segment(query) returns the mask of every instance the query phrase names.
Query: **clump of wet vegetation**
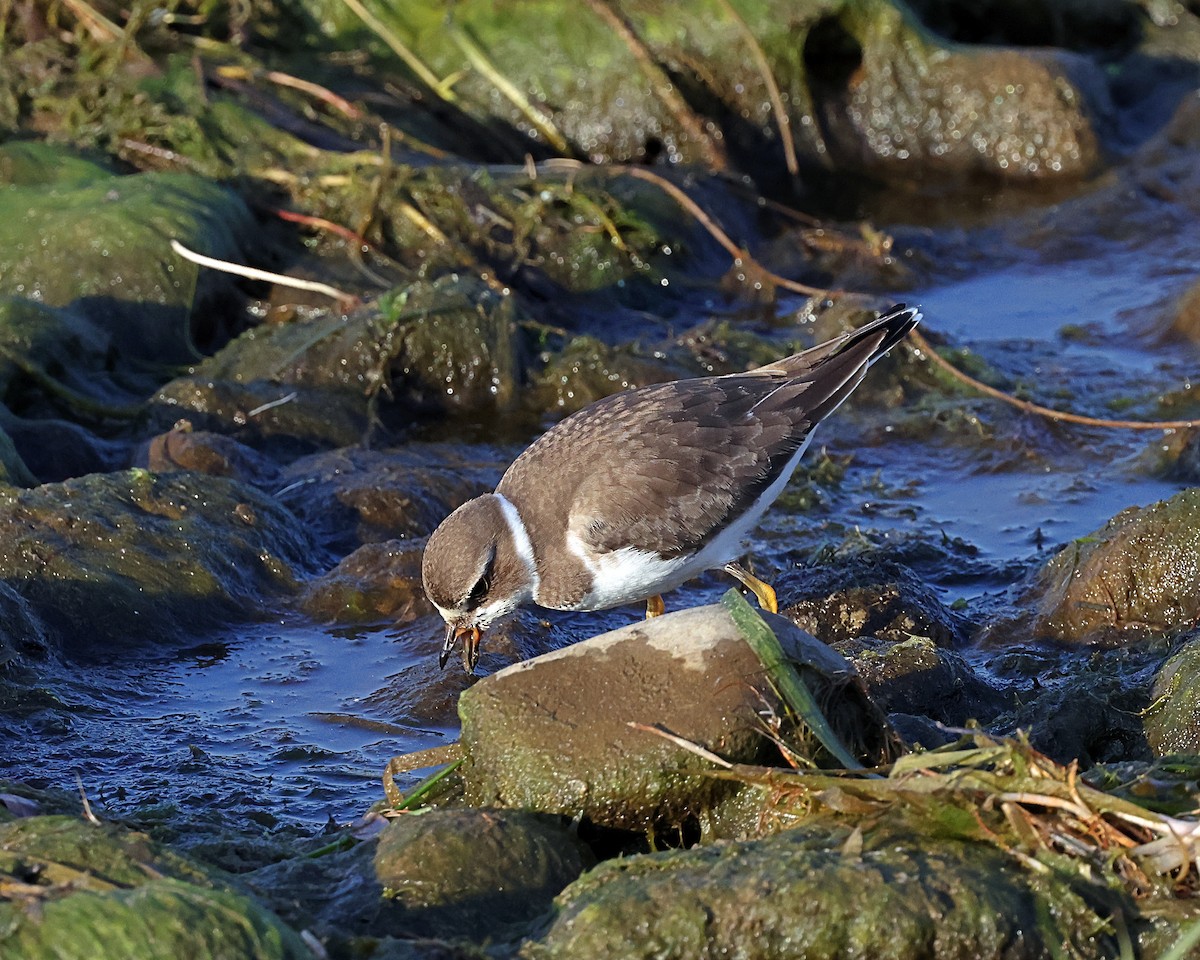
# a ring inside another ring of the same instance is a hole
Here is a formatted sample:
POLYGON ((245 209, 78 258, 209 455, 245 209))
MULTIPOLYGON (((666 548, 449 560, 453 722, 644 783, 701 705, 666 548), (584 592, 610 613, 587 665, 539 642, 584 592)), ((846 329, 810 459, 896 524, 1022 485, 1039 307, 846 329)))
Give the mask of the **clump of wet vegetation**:
POLYGON ((997 331, 973 340, 932 312, 914 340, 877 364, 763 524, 755 559, 779 592, 783 617, 759 615, 708 576, 654 623, 532 611, 490 631, 478 683, 436 670, 443 629, 419 587, 422 539, 458 504, 490 488, 520 447, 550 422, 622 388, 748 369, 852 328, 906 292, 1003 270, 1146 253, 1164 277, 1194 268, 1200 19, 1183 3, 998 5, 878 0, 526 3, 340 0, 12 0, 0 3, 0 731, 11 750, 0 795, 0 954, 17 956, 478 957, 700 956, 723 951, 751 957, 1185 957, 1198 946, 1197 500, 1194 280, 1125 305, 1120 327, 1040 308, 1053 330, 1008 334, 1008 288, 993 298, 997 331), (296 713, 375 740, 380 757, 461 735, 461 741, 394 758, 366 813, 360 783, 380 767, 304 738, 296 713), (987 526, 1024 535, 1021 547, 987 548, 940 517, 948 476, 985 501, 987 526), (222 663, 240 699, 198 710, 176 695, 222 663), (1025 471, 1073 480, 1020 493, 1043 519, 1025 531, 1002 482, 1025 471), (288 699, 288 691, 327 668, 347 687, 343 704, 288 699), (1113 491, 1081 527, 1075 507, 1102 487, 1113 491), (1116 432, 1152 422, 1160 432, 1147 444, 1116 432), (1120 485, 1157 483, 1150 507, 1120 485), (780 645, 755 656, 746 637, 780 645))

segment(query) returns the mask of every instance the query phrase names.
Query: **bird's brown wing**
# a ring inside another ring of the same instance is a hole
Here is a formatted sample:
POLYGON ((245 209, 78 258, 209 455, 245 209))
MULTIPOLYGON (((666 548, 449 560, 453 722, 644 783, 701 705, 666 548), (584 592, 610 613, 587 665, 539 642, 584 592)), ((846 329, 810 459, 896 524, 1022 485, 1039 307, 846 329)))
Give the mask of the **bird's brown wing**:
POLYGON ((694 552, 757 499, 786 466, 812 426, 808 419, 794 417, 800 396, 810 388, 807 384, 759 376, 710 379, 700 389, 694 381, 668 385, 655 391, 651 405, 614 402, 608 412, 609 428, 598 442, 590 473, 579 485, 568 520, 569 528, 596 551, 611 551, 629 545, 670 558, 694 552))
POLYGON ((571 530, 590 548, 602 552, 633 546, 671 558, 693 552, 745 511, 780 476, 815 425, 837 407, 861 381, 869 364, 912 327, 914 312, 899 309, 839 339, 745 374, 680 381, 642 388, 611 396, 564 420, 527 449, 507 471, 497 491, 516 500, 532 537, 556 538, 571 530))

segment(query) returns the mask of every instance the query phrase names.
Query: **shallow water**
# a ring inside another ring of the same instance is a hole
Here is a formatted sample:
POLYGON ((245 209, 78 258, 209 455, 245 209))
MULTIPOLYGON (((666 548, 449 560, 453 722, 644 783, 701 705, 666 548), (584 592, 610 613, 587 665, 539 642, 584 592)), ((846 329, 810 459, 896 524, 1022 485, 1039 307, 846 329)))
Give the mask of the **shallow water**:
MULTIPOLYGON (((442 631, 431 618, 398 628, 332 629, 287 616, 202 637, 181 649, 81 668, 49 668, 51 684, 70 705, 9 727, 0 775, 73 790, 76 770, 90 796, 117 813, 148 803, 173 804, 183 815, 214 811, 258 822, 266 829, 285 822, 317 830, 328 820, 351 821, 381 797, 380 774, 390 756, 451 741, 456 736, 453 700, 465 682, 454 663, 441 675, 431 663, 442 631)), ((808 517, 779 511, 769 516, 753 547, 761 566, 778 570, 796 550, 839 539, 856 528, 886 550, 891 535, 958 538, 974 549, 971 564, 944 564, 919 572, 951 601, 1002 592, 1062 543, 1090 532, 1123 508, 1167 497, 1182 486, 1150 475, 1143 456, 1162 434, 1107 431, 998 419, 999 427, 1016 431, 1001 442, 957 444, 943 433, 928 440, 890 438, 887 424, 863 415, 851 402, 819 436, 834 456, 854 455, 841 482, 808 517)), ((1175 237, 1165 250, 1103 249, 1096 259, 1040 262, 1034 252, 1010 250, 999 268, 904 294, 903 300, 922 305, 928 326, 1017 380, 1063 388, 1057 405, 1099 416, 1113 415, 1106 403, 1133 398, 1132 416, 1153 417, 1152 399, 1191 380, 1200 364, 1200 350, 1192 344, 1162 344, 1144 333, 1188 283, 1195 265, 1184 260, 1193 237, 1175 237)), ((598 615, 550 615, 544 627, 554 645, 632 621, 640 612, 627 608, 598 615)), ((669 609, 713 600, 728 586, 724 578, 712 575, 668 598, 669 609)), ((995 416, 987 401, 969 400, 981 417, 995 416)))

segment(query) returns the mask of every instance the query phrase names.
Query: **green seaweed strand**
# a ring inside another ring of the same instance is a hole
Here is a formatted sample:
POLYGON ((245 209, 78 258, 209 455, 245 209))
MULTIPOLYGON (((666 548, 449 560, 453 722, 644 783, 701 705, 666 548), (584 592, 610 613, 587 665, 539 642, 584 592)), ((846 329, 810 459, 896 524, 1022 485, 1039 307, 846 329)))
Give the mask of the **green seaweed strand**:
POLYGON ((787 705, 795 715, 804 721, 827 751, 848 770, 862 770, 862 766, 841 742, 822 713, 803 679, 786 656, 774 632, 736 589, 730 588, 721 599, 722 605, 726 607, 736 625, 765 668, 769 677, 787 705))

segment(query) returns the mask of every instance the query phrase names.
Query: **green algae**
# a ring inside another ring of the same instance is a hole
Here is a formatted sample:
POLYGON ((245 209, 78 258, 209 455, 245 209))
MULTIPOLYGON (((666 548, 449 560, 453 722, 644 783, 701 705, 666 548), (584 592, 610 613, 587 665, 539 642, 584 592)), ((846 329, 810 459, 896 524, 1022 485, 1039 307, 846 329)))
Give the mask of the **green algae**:
POLYGON ((1200 641, 1191 639, 1172 655, 1158 672, 1150 696, 1151 703, 1141 714, 1149 744, 1155 756, 1178 754, 1200 755, 1200 641))
POLYGON ((252 900, 229 887, 192 862, 150 841, 146 836, 112 825, 91 825, 75 817, 37 816, 0 824, 0 957, 25 960, 43 958, 174 960, 183 956, 260 960, 311 957, 298 935, 252 900))
POLYGON ((23 491, 0 491, 0 580, 22 594, 59 642, 95 652, 136 639, 173 640, 186 625, 189 630, 236 614, 252 616, 263 597, 289 594, 311 558, 311 544, 293 516, 255 489, 227 479, 186 473, 161 475, 137 470, 93 475, 23 491))
POLYGON ((169 250, 172 238, 210 255, 236 257, 240 248, 238 235, 250 232, 250 214, 240 199, 215 183, 188 174, 150 173, 122 176, 110 175, 65 151, 41 148, 32 182, 23 182, 23 169, 30 165, 29 148, 22 145, 8 168, 17 179, 0 188, 0 294, 26 298, 52 307, 75 304, 98 330, 103 331, 124 355, 162 363, 195 357, 189 320, 197 290, 198 269, 169 250), (60 157, 65 160, 62 180, 48 176, 60 157))
POLYGON ((1072 644, 1101 636, 1147 636, 1191 625, 1196 620, 1200 590, 1200 489, 1192 488, 1151 506, 1125 510, 1091 535, 1066 546, 1044 566, 1026 598, 1034 612, 1036 634, 1072 644))

